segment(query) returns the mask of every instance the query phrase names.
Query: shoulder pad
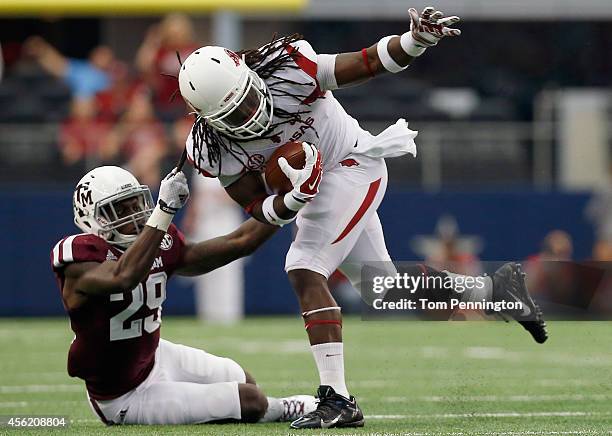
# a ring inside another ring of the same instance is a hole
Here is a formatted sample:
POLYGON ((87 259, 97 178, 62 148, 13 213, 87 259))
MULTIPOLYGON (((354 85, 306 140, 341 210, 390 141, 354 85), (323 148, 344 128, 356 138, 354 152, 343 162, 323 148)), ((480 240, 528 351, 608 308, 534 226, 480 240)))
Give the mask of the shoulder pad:
POLYGON ((58 242, 54 247, 51 253, 51 260, 54 268, 61 268, 71 263, 84 262, 104 262, 107 258, 110 249, 110 245, 100 237, 90 234, 79 234, 67 237, 58 242))

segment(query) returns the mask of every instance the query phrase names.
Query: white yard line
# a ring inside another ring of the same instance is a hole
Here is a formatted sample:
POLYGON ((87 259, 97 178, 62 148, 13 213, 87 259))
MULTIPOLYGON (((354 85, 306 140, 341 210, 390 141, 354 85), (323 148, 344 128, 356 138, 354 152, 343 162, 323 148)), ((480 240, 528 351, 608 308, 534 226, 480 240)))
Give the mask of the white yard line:
POLYGON ((9 393, 32 393, 55 392, 84 392, 85 389, 84 386, 78 385, 56 384, 52 384, 50 385, 8 385, 0 386, 0 393, 8 394, 9 393))
POLYGON ((14 408, 25 407, 38 406, 42 405, 44 406, 61 404, 65 405, 68 404, 75 405, 82 404, 86 404, 84 400, 54 400, 50 401, 26 401, 4 402, 0 402, 0 409, 5 408, 14 408))
POLYGON ((481 346, 479 347, 467 347, 463 349, 463 356, 472 359, 489 359, 511 361, 516 362, 524 360, 525 356, 521 353, 500 347, 489 347, 481 346))
POLYGON ((476 402, 531 402, 554 401, 605 401, 612 400, 612 394, 560 394, 556 395, 513 395, 503 396, 493 395, 471 396, 417 396, 413 397, 405 396, 393 396, 381 397, 380 400, 384 402, 394 403, 413 402, 463 402, 467 401, 476 402))
POLYGON ((78 423, 88 424, 93 423, 98 423, 102 425, 104 424, 98 419, 73 419, 69 421, 73 424, 78 423))
POLYGON ((218 347, 229 348, 248 354, 267 354, 271 350, 281 353, 290 354, 307 354, 311 352, 307 341, 302 339, 272 340, 274 339, 266 340, 262 339, 258 340, 246 340, 233 337, 221 337, 210 340, 202 340, 202 338, 184 338, 182 342, 207 350, 218 347))
MULTIPOLYGON (((502 347, 476 346, 462 348, 462 353, 463 357, 468 359, 501 360, 508 362, 523 362, 527 360, 536 361, 542 363, 547 363, 562 367, 567 366, 575 367, 596 366, 608 366, 612 364, 612 356, 608 353, 604 353, 592 354, 584 356, 558 352, 548 352, 544 354, 531 355, 528 353, 518 352, 502 347)), ((423 353, 426 358, 428 353, 423 353)), ((437 350, 438 354, 441 351, 437 350)))
POLYGON ((468 432, 470 433, 460 432, 434 433, 414 433, 416 432, 401 433, 401 436, 468 436, 472 435, 485 436, 527 436, 531 435, 535 436, 540 435, 556 435, 560 436, 567 435, 593 435, 612 434, 612 431, 603 432, 587 430, 563 431, 528 431, 498 432, 468 432))
POLYGON ((11 408, 26 407, 28 406, 28 402, 21 401, 19 402, 0 402, 0 408, 11 408))
POLYGON ((601 380, 593 378, 595 379, 543 379, 535 380, 534 383, 541 386, 552 387, 571 387, 596 386, 600 386, 603 384, 601 380))
POLYGON ((19 372, 11 374, 11 377, 26 377, 32 379, 32 378, 49 377, 59 378, 60 377, 66 377, 67 374, 66 371, 34 371, 30 372, 24 371, 19 372))
MULTIPOLYGON (((490 432, 447 432, 443 433, 439 432, 434 433, 428 432, 402 432, 397 434, 403 436, 471 436, 475 435, 480 436, 553 436, 580 435, 601 435, 603 434, 612 435, 612 430, 605 431, 585 430, 548 431, 544 430, 526 430, 524 431, 490 432)), ((370 415, 365 417, 368 419, 405 419, 411 417, 411 415, 370 415)), ((98 419, 91 419, 83 418, 81 419, 72 419, 71 424, 102 424, 98 419)), ((414 415, 422 417, 437 417, 437 415, 414 415)), ((390 435, 396 433, 389 433, 390 435)))
MULTIPOLYGON (((264 382, 258 383, 263 389, 276 388, 285 388, 308 389, 312 390, 317 388, 312 382, 296 381, 277 381, 275 382, 264 382)), ((351 387, 360 388, 379 388, 392 387, 397 385, 397 383, 389 380, 357 380, 349 382, 351 387)))
POLYGON ((404 415, 372 415, 366 416, 366 419, 432 419, 441 418, 446 419, 469 418, 487 418, 542 417, 562 417, 597 416, 608 416, 612 415, 612 412, 587 412, 565 411, 561 411, 557 412, 501 412, 479 413, 451 414, 453 413, 443 414, 426 414, 404 415))

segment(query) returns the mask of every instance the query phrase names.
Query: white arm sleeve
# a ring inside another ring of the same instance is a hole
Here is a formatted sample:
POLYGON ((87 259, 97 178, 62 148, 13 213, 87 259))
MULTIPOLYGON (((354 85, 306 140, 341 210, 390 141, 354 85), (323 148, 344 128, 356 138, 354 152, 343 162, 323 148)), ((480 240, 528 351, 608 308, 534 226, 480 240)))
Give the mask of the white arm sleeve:
POLYGON ((335 75, 335 68, 336 54, 332 55, 328 54, 317 54, 317 73, 316 77, 320 87, 322 91, 339 89, 338 87, 335 75))

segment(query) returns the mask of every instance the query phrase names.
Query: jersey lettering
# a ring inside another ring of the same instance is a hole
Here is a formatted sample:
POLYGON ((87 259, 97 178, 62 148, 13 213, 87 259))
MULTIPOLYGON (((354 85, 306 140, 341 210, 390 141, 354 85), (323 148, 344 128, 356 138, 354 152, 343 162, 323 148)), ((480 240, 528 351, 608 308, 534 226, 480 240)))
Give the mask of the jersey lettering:
POLYGON ((152 265, 151 270, 160 269, 158 268, 163 268, 163 260, 161 256, 158 256, 154 261, 152 265))
POLYGON ((291 138, 292 141, 296 141, 300 139, 304 135, 307 130, 313 128, 312 126, 315 120, 311 117, 308 117, 300 127, 298 131, 294 132, 291 138))

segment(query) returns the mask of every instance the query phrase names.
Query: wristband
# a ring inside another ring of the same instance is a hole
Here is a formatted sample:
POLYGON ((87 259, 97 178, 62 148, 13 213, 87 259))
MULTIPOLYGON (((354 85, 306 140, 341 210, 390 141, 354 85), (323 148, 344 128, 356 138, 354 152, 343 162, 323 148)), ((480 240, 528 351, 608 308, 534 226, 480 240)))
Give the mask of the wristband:
POLYGON ((292 222, 295 218, 295 216, 290 219, 284 219, 279 217, 274 208, 274 199, 278 196, 274 195, 270 195, 263 201, 262 208, 262 212, 265 218, 270 224, 275 225, 281 227, 287 224, 292 222))
POLYGON ((162 211, 167 213, 168 214, 174 215, 178 210, 178 208, 174 208, 170 206, 164 201, 161 199, 159 199, 157 205, 162 211))
POLYGON ((404 70, 409 66, 402 66, 398 64, 391 56, 388 51, 388 44, 391 39, 399 35, 391 35, 383 38, 378 42, 377 47, 377 53, 380 60, 384 68, 388 71, 392 73, 397 73, 404 70))
POLYGON ((158 204, 154 209, 151 215, 147 221, 146 225, 157 229, 162 231, 167 232, 168 228, 172 221, 174 215, 163 211, 158 204))
POLYGON ((425 47, 416 42, 413 37, 410 31, 403 34, 400 38, 400 44, 402 48, 406 54, 413 57, 417 57, 423 54, 427 47, 425 47))
POLYGON ((362 56, 363 62, 367 69, 370 76, 371 77, 375 77, 375 74, 370 64, 367 51, 367 48, 363 48, 361 52, 362 56))
POLYGON ((303 208, 307 203, 303 200, 293 195, 293 191, 291 191, 284 195, 283 200, 284 203, 287 208, 292 211, 297 212, 303 208))

